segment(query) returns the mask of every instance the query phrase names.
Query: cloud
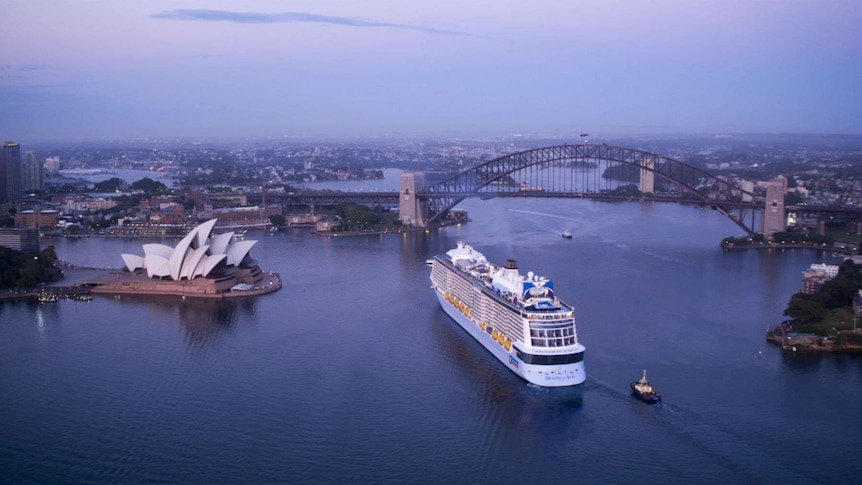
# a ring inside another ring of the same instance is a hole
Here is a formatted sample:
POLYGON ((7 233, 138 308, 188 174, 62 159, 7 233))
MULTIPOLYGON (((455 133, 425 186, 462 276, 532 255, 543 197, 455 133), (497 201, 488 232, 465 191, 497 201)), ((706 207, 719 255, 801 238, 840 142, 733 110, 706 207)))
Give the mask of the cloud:
POLYGON ((392 23, 358 18, 329 16, 300 12, 268 13, 236 12, 213 10, 187 9, 175 9, 154 14, 150 17, 159 19, 218 22, 227 22, 247 24, 286 23, 318 23, 331 24, 350 27, 371 28, 393 28, 410 30, 429 34, 459 36, 471 36, 464 33, 414 25, 392 23))

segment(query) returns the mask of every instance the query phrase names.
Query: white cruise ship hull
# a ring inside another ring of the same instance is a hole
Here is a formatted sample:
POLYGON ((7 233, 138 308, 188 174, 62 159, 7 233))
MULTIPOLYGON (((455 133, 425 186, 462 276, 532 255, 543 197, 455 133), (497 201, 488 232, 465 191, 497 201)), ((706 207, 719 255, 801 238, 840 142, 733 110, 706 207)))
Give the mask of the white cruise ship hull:
MULTIPOLYGON (((518 358, 513 345, 512 350, 507 350, 496 341, 486 332, 445 299, 443 294, 435 287, 435 293, 440 304, 446 313, 511 371, 530 383, 545 387, 558 387, 578 385, 584 382, 586 377, 583 361, 568 364, 556 365, 537 365, 525 363, 518 358)), ((584 348, 579 343, 576 347, 575 352, 583 352, 584 348)))

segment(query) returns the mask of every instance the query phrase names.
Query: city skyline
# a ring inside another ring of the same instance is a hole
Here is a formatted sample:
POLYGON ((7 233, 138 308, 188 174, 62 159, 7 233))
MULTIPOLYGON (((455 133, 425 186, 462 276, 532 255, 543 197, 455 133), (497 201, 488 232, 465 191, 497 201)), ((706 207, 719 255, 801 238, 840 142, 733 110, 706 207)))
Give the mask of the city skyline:
POLYGON ((862 3, 843 0, 824 2, 633 2, 471 2, 468 6, 453 2, 294 2, 160 1, 119 5, 108 1, 68 2, 38 0, 5 4, 0 47, 0 139, 26 141, 153 136, 355 136, 518 133, 529 131, 555 131, 575 137, 582 131, 608 136, 635 133, 862 133, 857 87, 862 81, 862 38, 853 22, 862 15, 862 3))

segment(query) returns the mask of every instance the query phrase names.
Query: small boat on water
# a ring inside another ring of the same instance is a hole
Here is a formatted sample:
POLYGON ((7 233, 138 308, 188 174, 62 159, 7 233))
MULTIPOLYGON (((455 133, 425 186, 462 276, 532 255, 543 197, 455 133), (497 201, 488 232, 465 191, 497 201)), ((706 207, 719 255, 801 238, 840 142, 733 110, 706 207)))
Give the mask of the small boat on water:
POLYGON ((644 369, 642 378, 638 381, 631 382, 632 395, 650 404, 660 402, 662 397, 654 390, 647 380, 646 375, 646 370, 644 369))
POLYGON ((572 239, 573 236, 572 236, 571 232, 567 231, 563 231, 561 234, 562 237, 566 239, 572 239))
POLYGON ((38 297, 38 301, 41 303, 54 303, 59 301, 59 296, 55 294, 51 293, 41 293, 38 297))

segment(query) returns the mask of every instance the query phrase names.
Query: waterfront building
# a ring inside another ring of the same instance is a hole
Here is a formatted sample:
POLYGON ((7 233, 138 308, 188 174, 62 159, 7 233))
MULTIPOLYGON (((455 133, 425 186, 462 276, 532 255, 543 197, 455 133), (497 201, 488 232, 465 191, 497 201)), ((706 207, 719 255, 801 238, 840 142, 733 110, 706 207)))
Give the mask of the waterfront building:
POLYGON ((822 270, 809 270, 802 272, 802 284, 801 293, 810 295, 818 293, 823 284, 829 279, 822 270))
POLYGON ((212 219, 192 229, 175 247, 155 243, 143 245, 144 256, 121 254, 126 267, 131 273, 137 270, 146 270, 148 277, 159 279, 168 278, 173 281, 192 280, 198 277, 206 277, 220 268, 240 266, 246 259, 250 250, 258 241, 232 241, 233 233, 229 232, 214 236, 210 234, 218 220, 212 219))
POLYGON ((32 228, 39 229, 45 227, 52 229, 57 229, 59 221, 59 211, 55 210, 45 210, 37 207, 32 210, 21 211, 16 214, 14 219, 16 228, 32 228))
POLYGON ((100 294, 167 295, 200 298, 223 298, 255 296, 273 292, 281 288, 281 279, 277 273, 264 273, 248 252, 258 241, 241 240, 233 241, 234 232, 212 235, 217 219, 212 219, 195 227, 174 247, 157 243, 143 244, 144 256, 129 254, 121 254, 125 267, 123 271, 116 271, 97 281, 91 292, 100 294))
POLYGON ((289 226, 300 225, 312 225, 321 219, 321 216, 313 214, 292 214, 285 216, 285 224, 289 226))
POLYGON ((838 274, 840 267, 839 265, 831 265, 823 263, 816 263, 811 265, 809 269, 823 271, 826 275, 828 279, 835 278, 838 274))
POLYGON ((185 235, 194 228, 195 224, 188 222, 170 222, 133 220, 124 218, 118 220, 117 226, 108 229, 109 234, 113 236, 126 237, 181 237, 185 235))
POLYGON ((98 198, 78 198, 76 199, 68 200, 63 206, 66 210, 76 212, 84 212, 111 209, 117 205, 116 201, 110 199, 98 198))
POLYGON ((271 222, 266 214, 266 211, 256 206, 250 207, 242 207, 227 209, 213 209, 213 216, 219 220, 218 227, 254 227, 259 226, 261 227, 271 225, 271 222))
POLYGON ((831 265, 823 263, 810 264, 810 268, 802 273, 802 288, 801 292, 804 294, 816 294, 826 281, 833 279, 838 275, 840 265, 831 265))
POLYGON ((21 166, 20 147, 17 143, 11 142, 4 142, 0 148, 0 202, 5 202, 18 200, 22 194, 21 175, 21 166))
POLYGON ((40 244, 39 231, 36 229, 0 228, 0 246, 6 247, 10 249, 27 253, 36 253, 40 251, 40 244))
POLYGON ((315 224, 315 232, 326 232, 331 231, 341 223, 333 218, 320 218, 315 224))

